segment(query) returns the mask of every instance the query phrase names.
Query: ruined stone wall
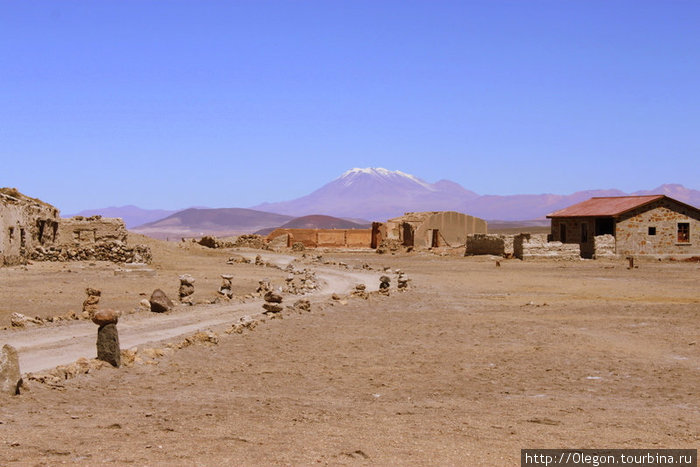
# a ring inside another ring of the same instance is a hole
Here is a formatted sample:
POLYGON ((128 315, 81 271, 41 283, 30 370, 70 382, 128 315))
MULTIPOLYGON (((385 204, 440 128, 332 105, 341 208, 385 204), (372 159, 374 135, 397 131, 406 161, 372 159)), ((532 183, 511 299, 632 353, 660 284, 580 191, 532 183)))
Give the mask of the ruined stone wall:
POLYGON ((513 249, 514 235, 492 234, 468 234, 466 241, 465 256, 474 255, 486 255, 509 256, 513 255, 513 249))
POLYGON ((0 192, 0 266, 25 263, 29 258, 29 254, 36 246, 53 244, 57 237, 59 214, 58 209, 42 201, 25 196, 14 189, 2 188, 0 192))
POLYGON ((612 258, 616 257, 616 241, 614 236, 609 234, 604 235, 600 235, 593 238, 593 259, 606 258, 612 258))
POLYGON ((616 252, 620 255, 656 255, 687 256, 700 255, 700 211, 691 208, 667 198, 659 200, 652 204, 631 211, 620 218, 616 225, 616 252), (690 237, 688 242, 680 242, 678 238, 679 223, 688 224, 690 237), (652 234, 650 228, 654 229, 652 234))
POLYGON ((267 236, 267 240, 271 241, 275 238, 282 235, 288 235, 287 246, 289 247, 298 242, 309 248, 322 247, 331 247, 342 248, 355 247, 370 248, 372 237, 372 229, 277 229, 267 236))
POLYGON ((514 241, 514 254, 517 258, 524 259, 550 258, 555 259, 579 259, 581 255, 579 244, 565 244, 557 241, 547 242, 547 234, 534 234, 524 233, 515 236, 514 241))
POLYGON ((126 243, 127 233, 124 222, 119 218, 104 218, 100 216, 85 217, 79 216, 61 220, 58 233, 58 244, 65 246, 86 246, 98 243, 117 241, 126 243))

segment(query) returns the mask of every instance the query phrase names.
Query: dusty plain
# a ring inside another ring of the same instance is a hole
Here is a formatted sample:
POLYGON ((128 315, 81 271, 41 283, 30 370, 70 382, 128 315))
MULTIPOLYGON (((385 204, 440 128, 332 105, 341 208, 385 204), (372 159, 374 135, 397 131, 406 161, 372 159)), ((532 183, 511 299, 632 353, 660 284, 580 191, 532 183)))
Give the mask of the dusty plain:
MULTIPOLYGON (((191 345, 149 364, 103 369, 71 379, 53 387, 32 381, 20 396, 0 396, 0 465, 98 464, 139 465, 520 465, 520 448, 696 448, 700 439, 700 264, 676 262, 638 262, 638 269, 627 270, 627 261, 518 261, 482 257, 440 256, 430 252, 392 255, 321 251, 325 258, 358 266, 401 268, 412 278, 411 289, 398 293, 392 283, 391 297, 348 298, 346 306, 325 296, 314 301, 311 313, 287 313, 240 334, 220 334, 218 344, 191 345)), ((264 276, 282 282, 285 273, 249 265, 226 265, 232 250, 209 250, 151 241, 156 276, 138 279, 116 276, 110 263, 43 263, 0 269, 0 325, 7 326, 9 313, 16 311, 32 316, 50 316, 80 309, 86 286, 101 288, 103 307, 127 309, 159 286, 175 297, 177 275, 188 272, 198 278, 197 293, 212 297, 224 272, 232 271, 237 294, 250 293, 264 276)))

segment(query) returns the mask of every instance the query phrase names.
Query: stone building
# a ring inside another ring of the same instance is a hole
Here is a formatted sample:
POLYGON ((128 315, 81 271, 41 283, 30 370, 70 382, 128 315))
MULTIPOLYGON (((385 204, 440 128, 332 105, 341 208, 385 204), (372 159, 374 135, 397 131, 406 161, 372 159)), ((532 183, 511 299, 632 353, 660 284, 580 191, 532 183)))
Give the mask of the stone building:
POLYGON ((31 251, 38 246, 47 245, 53 245, 58 240, 59 212, 56 208, 44 202, 22 194, 14 188, 0 188, 0 265, 10 265, 24 263, 31 251))
POLYGON ((127 245, 127 232, 124 222, 118 218, 104 218, 100 216, 84 217, 78 216, 68 219, 60 218, 58 209, 47 203, 24 195, 12 188, 0 188, 0 266, 26 263, 28 260, 45 261, 90 260, 102 260, 116 262, 151 262, 151 250, 145 245, 127 245))
POLYGON ((465 245, 468 234, 487 233, 487 222, 482 219, 452 211, 443 211, 441 212, 411 212, 399 217, 390 219, 385 223, 373 223, 372 232, 372 247, 376 248, 384 239, 400 241, 403 246, 407 247, 424 248, 439 247, 443 246, 454 247, 465 245))
POLYGON ((700 255, 700 209, 681 202, 663 195, 642 196, 596 197, 547 215, 551 220, 551 229, 550 240, 580 245, 581 256, 588 258, 611 254, 614 238, 614 253, 618 255, 637 255, 687 257, 700 255))

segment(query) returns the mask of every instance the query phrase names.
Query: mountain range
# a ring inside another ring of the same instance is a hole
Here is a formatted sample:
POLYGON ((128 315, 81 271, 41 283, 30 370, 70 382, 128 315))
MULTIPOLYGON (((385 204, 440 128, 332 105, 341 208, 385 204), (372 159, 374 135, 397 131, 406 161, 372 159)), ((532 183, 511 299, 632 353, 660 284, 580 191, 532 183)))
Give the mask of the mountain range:
POLYGON ((249 209, 237 208, 210 209, 204 208, 192 208, 179 211, 147 210, 132 206, 116 207, 83 211, 79 215, 100 214, 111 217, 122 217, 129 228, 148 235, 167 236, 197 236, 207 232, 221 235, 270 230, 284 225, 299 227, 336 228, 327 226, 342 225, 342 220, 365 224, 364 219, 380 221, 411 211, 455 210, 488 220, 508 221, 541 220, 549 213, 595 196, 614 196, 656 194, 664 194, 690 205, 700 206, 700 191, 675 184, 662 185, 653 189, 626 193, 618 189, 588 190, 565 195, 552 194, 494 195, 480 195, 448 180, 430 183, 407 173, 379 168, 356 168, 347 171, 340 176, 307 195, 290 201, 260 204, 249 209), (340 223, 329 221, 327 215, 338 219, 340 223), (302 220, 294 219, 309 216, 302 220))
MULTIPOLYGON (((524 220, 541 219, 549 213, 595 196, 623 196, 629 194, 617 189, 579 191, 568 195, 546 194, 532 194, 501 196, 495 195, 480 195, 448 180, 441 180, 435 183, 429 183, 417 177, 398 171, 391 171, 381 168, 355 168, 344 173, 336 179, 307 195, 290 201, 274 203, 265 203, 252 207, 259 210, 297 216, 314 213, 343 217, 358 217, 381 221, 411 211, 429 211, 454 210, 489 220, 524 220)), ((653 189, 630 193, 634 195, 651 194, 664 194, 691 205, 700 206, 700 191, 689 189, 680 185, 668 184, 653 189)))

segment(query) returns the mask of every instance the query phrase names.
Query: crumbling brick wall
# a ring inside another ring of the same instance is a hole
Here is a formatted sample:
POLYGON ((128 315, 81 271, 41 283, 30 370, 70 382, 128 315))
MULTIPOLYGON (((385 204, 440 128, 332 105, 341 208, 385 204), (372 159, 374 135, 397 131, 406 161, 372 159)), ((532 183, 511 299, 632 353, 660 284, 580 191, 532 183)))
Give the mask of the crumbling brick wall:
POLYGON ((515 236, 514 241, 514 254, 517 258, 524 259, 548 258, 565 259, 579 259, 581 255, 580 246, 577 244, 565 244, 557 241, 549 242, 547 240, 548 234, 534 234, 524 233, 515 236))
POLYGON ((370 248, 372 237, 372 229, 277 229, 267 236, 267 240, 270 241, 282 235, 287 235, 288 248, 298 242, 309 248, 320 247, 331 247, 342 248, 357 247, 370 248))

